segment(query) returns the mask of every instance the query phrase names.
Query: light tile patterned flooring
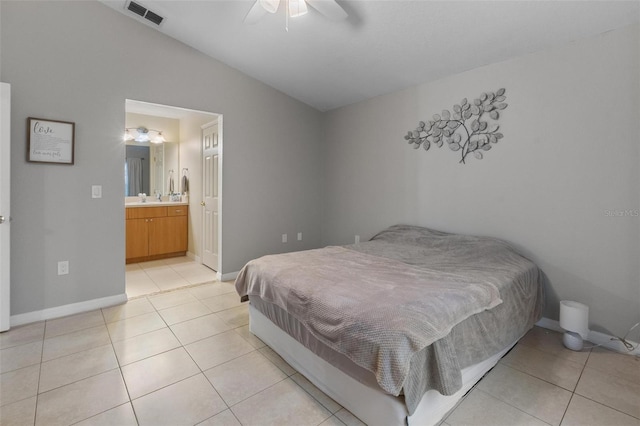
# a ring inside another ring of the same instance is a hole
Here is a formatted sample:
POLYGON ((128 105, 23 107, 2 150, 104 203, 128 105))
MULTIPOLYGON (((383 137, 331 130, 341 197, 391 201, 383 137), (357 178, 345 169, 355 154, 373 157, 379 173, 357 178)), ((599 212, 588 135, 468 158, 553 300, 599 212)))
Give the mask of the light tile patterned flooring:
MULTIPOLYGON (((0 335, 0 424, 5 425, 204 425, 362 425, 359 420, 316 388, 248 331, 248 305, 239 303, 232 284, 216 282, 134 299, 123 305, 18 327, 0 335)), ((599 349, 578 353, 563 349, 560 334, 534 327, 459 404, 444 420, 443 425, 640 425, 640 362, 638 358, 599 349)))
POLYGON ((160 292, 197 284, 214 281, 216 280, 216 273, 212 270, 201 264, 195 262, 187 257, 178 257, 160 260, 126 265, 126 290, 127 294, 130 299, 136 297, 160 292))

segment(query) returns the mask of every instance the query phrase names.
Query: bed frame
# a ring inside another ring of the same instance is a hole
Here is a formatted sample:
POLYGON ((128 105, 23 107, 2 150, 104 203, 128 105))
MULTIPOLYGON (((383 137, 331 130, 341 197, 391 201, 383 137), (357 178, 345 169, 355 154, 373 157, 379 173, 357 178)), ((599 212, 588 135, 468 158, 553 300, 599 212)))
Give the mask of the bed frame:
POLYGON ((295 369, 302 374, 322 391, 370 426, 415 425, 425 426, 437 424, 476 383, 497 363, 504 354, 516 344, 517 340, 509 344, 498 353, 483 361, 462 370, 462 388, 452 396, 444 396, 432 389, 426 392, 414 414, 409 416, 402 398, 390 395, 377 388, 365 385, 338 369, 316 355, 281 329, 254 307, 250 305, 250 330, 276 352, 295 369))

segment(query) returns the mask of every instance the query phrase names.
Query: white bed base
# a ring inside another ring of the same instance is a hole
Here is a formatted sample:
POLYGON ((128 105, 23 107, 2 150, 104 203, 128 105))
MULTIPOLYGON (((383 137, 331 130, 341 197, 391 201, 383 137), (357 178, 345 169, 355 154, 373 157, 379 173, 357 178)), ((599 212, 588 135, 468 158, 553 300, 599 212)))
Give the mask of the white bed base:
POLYGON ((479 363, 462 370, 463 387, 455 394, 450 396, 444 396, 432 389, 426 392, 414 414, 409 417, 404 403, 401 399, 388 394, 379 389, 366 386, 338 369, 316 355, 281 329, 255 308, 250 305, 250 330, 274 350, 295 369, 302 374, 321 390, 364 422, 370 426, 390 426, 395 425, 424 426, 437 424, 456 404, 500 359, 517 341, 512 343, 495 355, 479 363))

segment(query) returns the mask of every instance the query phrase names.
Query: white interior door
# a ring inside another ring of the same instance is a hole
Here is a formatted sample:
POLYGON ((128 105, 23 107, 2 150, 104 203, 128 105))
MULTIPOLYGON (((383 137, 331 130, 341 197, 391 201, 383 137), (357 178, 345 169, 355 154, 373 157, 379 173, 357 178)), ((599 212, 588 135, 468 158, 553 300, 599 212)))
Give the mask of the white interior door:
POLYGON ((10 103, 10 85, 6 83, 0 83, 0 331, 5 331, 9 329, 10 325, 10 103))
POLYGON ((203 214, 203 264, 216 271, 219 271, 219 243, 219 175, 220 157, 218 124, 216 123, 202 129, 203 157, 203 200, 202 204, 204 209, 203 214))

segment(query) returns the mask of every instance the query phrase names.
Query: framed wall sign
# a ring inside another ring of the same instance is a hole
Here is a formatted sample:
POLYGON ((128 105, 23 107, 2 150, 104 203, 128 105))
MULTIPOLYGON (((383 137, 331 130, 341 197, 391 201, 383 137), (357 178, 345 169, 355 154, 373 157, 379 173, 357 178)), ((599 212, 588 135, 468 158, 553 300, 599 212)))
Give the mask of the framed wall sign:
POLYGON ((27 161, 32 162, 36 162, 60 164, 74 164, 74 143, 75 123, 62 121, 41 119, 30 117, 27 120, 27 133, 28 137, 27 152, 27 161))

